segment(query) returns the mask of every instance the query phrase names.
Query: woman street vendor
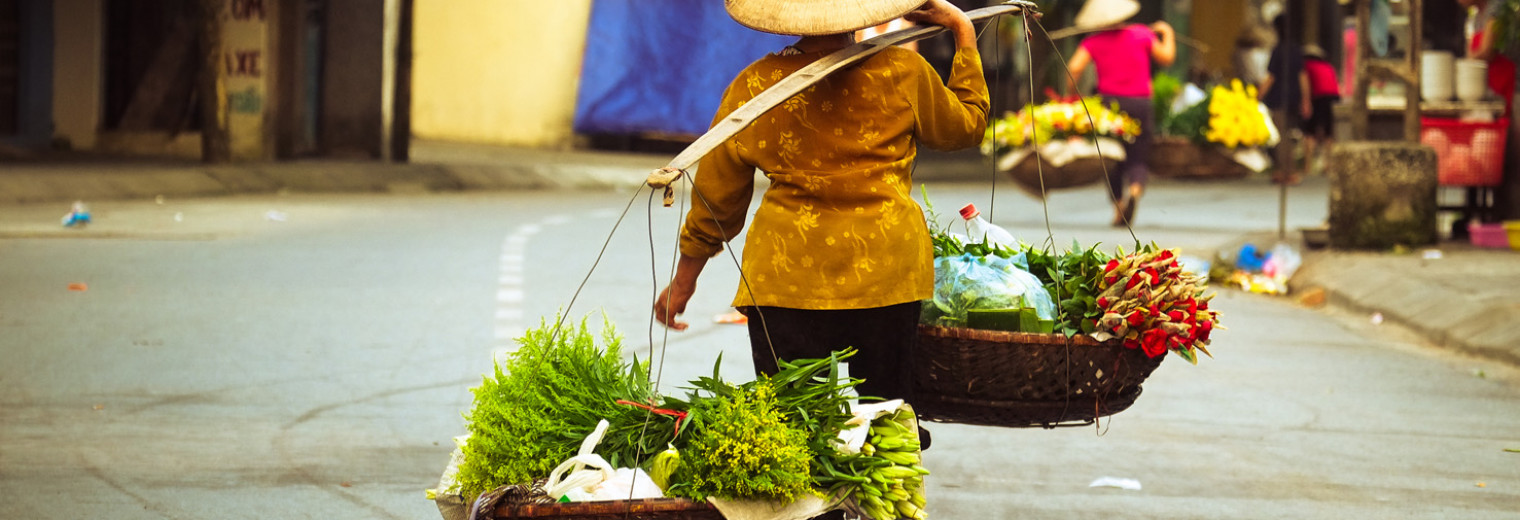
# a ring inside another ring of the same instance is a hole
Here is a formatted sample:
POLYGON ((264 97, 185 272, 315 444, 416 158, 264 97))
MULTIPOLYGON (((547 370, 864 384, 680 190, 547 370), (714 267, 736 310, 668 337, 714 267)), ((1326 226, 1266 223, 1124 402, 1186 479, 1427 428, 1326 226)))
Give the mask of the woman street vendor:
POLYGON ((755 370, 763 375, 778 372, 777 359, 826 357, 831 350, 855 346, 860 352, 848 362, 851 377, 865 380, 857 389, 862 396, 911 399, 910 359, 922 300, 933 296, 934 280, 930 235, 922 210, 913 199, 912 171, 919 144, 943 151, 978 146, 985 130, 989 98, 972 23, 964 12, 944 0, 727 0, 726 10, 740 24, 765 32, 802 37, 793 44, 754 62, 735 78, 723 96, 716 122, 793 72, 855 42, 854 31, 902 17, 915 23, 940 25, 949 29, 958 48, 946 83, 920 55, 894 46, 827 78, 776 107, 703 158, 694 179, 693 198, 680 235, 680 258, 672 281, 654 303, 655 318, 672 329, 685 330, 688 324, 680 320, 706 262, 743 229, 755 187, 756 168, 772 181, 756 211, 743 248, 742 279, 733 305, 747 316, 755 370))

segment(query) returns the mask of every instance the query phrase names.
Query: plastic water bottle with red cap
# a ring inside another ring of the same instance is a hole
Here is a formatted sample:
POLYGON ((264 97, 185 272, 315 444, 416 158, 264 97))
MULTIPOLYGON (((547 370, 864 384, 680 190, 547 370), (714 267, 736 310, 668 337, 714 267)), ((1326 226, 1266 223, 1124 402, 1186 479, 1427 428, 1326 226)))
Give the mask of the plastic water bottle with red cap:
POLYGON ((1010 232, 1003 228, 986 220, 980 213, 973 204, 968 204, 959 210, 967 226, 967 235, 972 242, 981 242, 984 238, 987 243, 1011 249, 1019 247, 1019 243, 1010 232))

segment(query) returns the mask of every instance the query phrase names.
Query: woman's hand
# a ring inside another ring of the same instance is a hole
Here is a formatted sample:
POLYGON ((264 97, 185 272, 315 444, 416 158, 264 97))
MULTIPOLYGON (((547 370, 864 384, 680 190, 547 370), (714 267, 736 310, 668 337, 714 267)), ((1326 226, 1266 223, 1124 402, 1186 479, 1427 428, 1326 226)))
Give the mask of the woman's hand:
POLYGON ((1162 20, 1153 23, 1148 27, 1159 37, 1152 43, 1150 54, 1153 60, 1161 66, 1170 66, 1176 59, 1176 38, 1174 28, 1166 21, 1162 20))
POLYGON ((1164 35, 1175 35, 1174 29, 1168 22, 1161 20, 1153 23, 1149 26, 1153 32, 1164 35))
POLYGON ((694 292, 694 286, 673 283, 663 290, 654 303, 653 311, 656 320, 665 326, 677 331, 684 331, 690 326, 687 322, 677 320, 677 316, 685 312, 686 307, 694 292))
POLYGON ((704 267, 707 259, 687 256, 682 254, 677 262, 676 271, 669 285, 659 295, 653 305, 654 318, 663 325, 677 331, 685 331, 689 324, 675 318, 685 312, 688 303, 694 293, 697 279, 704 267))
POLYGON ((960 9, 946 0, 930 0, 921 7, 904 15, 904 19, 919 24, 929 24, 942 26, 950 30, 955 36, 956 42, 958 47, 976 46, 976 37, 974 27, 969 17, 960 9))

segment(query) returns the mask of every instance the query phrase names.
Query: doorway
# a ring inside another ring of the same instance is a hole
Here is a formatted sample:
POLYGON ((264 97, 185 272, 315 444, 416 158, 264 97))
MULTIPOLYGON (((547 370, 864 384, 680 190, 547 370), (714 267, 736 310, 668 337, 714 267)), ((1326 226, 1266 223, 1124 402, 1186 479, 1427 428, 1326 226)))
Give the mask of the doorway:
POLYGON ((20 0, 0 0, 0 136, 11 136, 17 133, 19 122, 20 43, 20 0))
POLYGON ((203 64, 192 8, 187 0, 106 0, 105 70, 104 129, 134 132, 166 132, 172 135, 201 130, 200 113, 195 80, 203 64))

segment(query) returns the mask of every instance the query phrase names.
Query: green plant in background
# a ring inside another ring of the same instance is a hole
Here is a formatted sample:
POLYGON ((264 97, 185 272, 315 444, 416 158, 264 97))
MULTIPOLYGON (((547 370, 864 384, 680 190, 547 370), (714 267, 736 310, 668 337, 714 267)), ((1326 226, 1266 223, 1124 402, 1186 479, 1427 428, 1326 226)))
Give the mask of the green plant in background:
POLYGON ((657 397, 648 375, 648 362, 625 363, 621 357, 621 339, 605 316, 600 347, 583 318, 578 327, 566 325, 556 333, 556 325, 543 321, 518 339, 519 347, 474 389, 474 408, 465 416, 470 435, 463 448, 464 460, 457 475, 461 494, 469 500, 502 485, 521 484, 548 477, 553 468, 573 455, 602 418, 611 425, 595 451, 615 467, 635 467, 666 447, 674 437, 674 418, 618 402, 649 403, 657 397))
POLYGON ((1157 123, 1157 127, 1163 135, 1166 134, 1166 123, 1172 116, 1171 107, 1183 87, 1181 80, 1176 77, 1166 73, 1157 73, 1152 80, 1153 100, 1152 98, 1154 119, 1157 123))
POLYGON ((1211 117, 1209 107, 1212 100, 1211 95, 1201 101, 1171 115, 1171 117, 1160 124, 1160 133, 1185 138, 1199 145, 1208 145, 1208 140, 1205 136, 1211 117))
POLYGON ((1520 0, 1505 0, 1497 3, 1490 15, 1494 24, 1494 49, 1513 58, 1520 49, 1520 0))

